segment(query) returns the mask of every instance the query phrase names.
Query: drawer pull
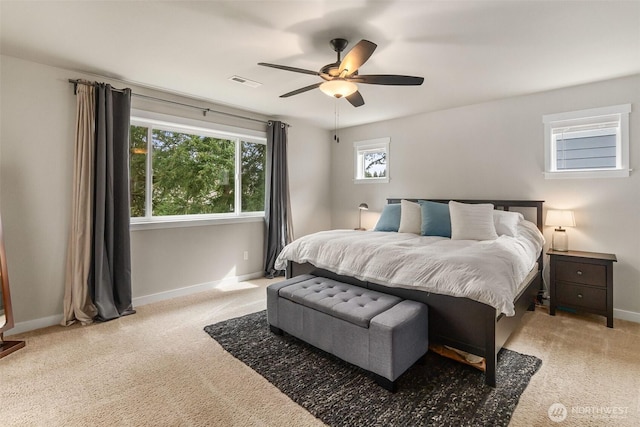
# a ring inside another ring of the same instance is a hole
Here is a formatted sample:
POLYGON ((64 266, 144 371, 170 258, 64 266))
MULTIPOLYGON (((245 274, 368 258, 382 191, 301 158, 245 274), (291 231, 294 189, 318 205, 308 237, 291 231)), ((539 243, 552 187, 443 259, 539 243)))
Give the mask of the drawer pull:
POLYGON ((578 271, 576 272, 578 276, 582 276, 583 274, 584 273, 580 270, 576 270, 578 271))
POLYGON ((581 299, 583 298, 583 294, 579 293, 578 292, 577 296, 580 300, 581 299))

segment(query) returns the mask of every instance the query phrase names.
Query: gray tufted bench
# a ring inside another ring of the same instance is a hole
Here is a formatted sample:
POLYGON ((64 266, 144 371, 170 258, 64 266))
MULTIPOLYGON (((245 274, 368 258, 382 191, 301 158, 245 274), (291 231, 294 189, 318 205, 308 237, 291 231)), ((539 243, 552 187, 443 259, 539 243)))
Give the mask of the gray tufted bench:
POLYGON ((267 312, 268 322, 272 331, 279 334, 283 331, 355 365, 373 373, 377 383, 394 392, 396 379, 428 351, 428 314, 427 305, 329 279, 310 275, 301 275, 267 287, 267 312))

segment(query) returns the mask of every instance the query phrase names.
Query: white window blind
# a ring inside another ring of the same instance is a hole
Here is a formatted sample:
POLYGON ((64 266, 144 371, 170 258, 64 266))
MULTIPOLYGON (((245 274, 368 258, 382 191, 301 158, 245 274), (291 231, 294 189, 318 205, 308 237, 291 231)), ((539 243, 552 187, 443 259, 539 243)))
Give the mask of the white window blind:
POLYGON ((556 170, 615 169, 620 167, 617 152, 617 139, 619 132, 619 122, 610 122, 597 127, 589 126, 585 129, 581 127, 554 129, 555 149, 556 147, 555 160, 556 170))

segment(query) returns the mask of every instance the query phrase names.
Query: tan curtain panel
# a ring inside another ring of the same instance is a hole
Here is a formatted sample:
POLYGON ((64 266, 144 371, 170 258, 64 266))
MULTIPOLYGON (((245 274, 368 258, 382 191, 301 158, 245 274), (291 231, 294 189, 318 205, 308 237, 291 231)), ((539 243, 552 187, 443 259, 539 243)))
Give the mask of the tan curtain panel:
POLYGON ((88 279, 90 271, 92 235, 93 178, 95 135, 95 89, 92 85, 78 84, 77 91, 75 154, 73 188, 72 213, 70 233, 67 256, 64 303, 64 316, 61 325, 69 325, 77 321, 86 324, 92 323, 97 311, 89 295, 88 279))

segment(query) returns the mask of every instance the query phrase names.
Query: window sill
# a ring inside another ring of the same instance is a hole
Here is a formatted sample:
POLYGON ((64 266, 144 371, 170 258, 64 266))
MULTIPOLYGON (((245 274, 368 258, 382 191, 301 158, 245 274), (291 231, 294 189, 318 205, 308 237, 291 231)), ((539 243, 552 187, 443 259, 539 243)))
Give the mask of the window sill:
POLYGON ((566 179, 589 178, 620 178, 629 177, 630 173, 633 169, 619 169, 615 170, 601 170, 579 171, 550 172, 544 172, 545 179, 566 179))
POLYGON ((260 222, 264 222, 264 213, 258 214, 247 214, 239 216, 223 216, 215 218, 208 217, 202 218, 176 219, 177 218, 160 219, 156 218, 152 220, 140 219, 132 219, 130 223, 130 231, 136 231, 154 229, 179 228, 186 227, 195 227, 217 225, 260 222))
POLYGON ((354 183, 357 184, 370 184, 383 183, 387 183, 389 182, 389 178, 367 178, 365 179, 354 179, 354 183))

